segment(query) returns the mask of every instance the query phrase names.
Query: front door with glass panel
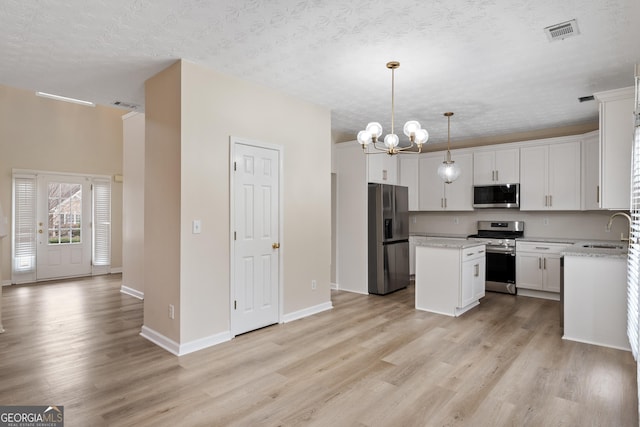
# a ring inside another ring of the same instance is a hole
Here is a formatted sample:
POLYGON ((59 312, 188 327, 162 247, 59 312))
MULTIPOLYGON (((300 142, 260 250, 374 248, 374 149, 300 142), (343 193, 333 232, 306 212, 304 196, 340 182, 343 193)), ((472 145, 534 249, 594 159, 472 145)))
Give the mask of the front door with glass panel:
POLYGON ((55 175, 39 175, 38 180, 37 221, 37 280, 42 280, 67 277, 91 275, 91 231, 90 227, 91 205, 90 181, 87 177, 55 175))

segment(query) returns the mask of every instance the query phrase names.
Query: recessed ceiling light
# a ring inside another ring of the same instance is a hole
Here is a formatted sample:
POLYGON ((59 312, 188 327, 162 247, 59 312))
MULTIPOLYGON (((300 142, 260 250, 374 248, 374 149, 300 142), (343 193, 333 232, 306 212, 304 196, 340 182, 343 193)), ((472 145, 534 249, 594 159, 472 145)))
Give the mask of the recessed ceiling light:
POLYGON ((36 92, 36 96, 48 98, 61 101, 74 103, 87 106, 95 107, 95 104, 91 102, 62 96, 58 95, 51 94, 43 92, 36 92))

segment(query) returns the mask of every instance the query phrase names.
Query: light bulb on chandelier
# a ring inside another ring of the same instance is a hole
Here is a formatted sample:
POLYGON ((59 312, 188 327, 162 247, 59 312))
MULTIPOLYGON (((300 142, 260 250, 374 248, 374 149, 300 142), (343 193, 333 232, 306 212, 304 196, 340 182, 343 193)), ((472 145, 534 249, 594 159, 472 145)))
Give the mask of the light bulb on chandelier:
POLYGON ((414 120, 406 122, 403 128, 403 132, 410 139, 410 145, 406 147, 399 147, 399 137, 394 132, 394 124, 395 114, 394 110, 395 104, 394 81, 394 75, 395 69, 399 68, 400 63, 396 61, 391 61, 386 64, 387 68, 392 71, 391 112, 391 133, 386 135, 383 140, 384 146, 378 146, 379 139, 382 134, 382 126, 377 122, 370 122, 365 129, 357 133, 357 141, 361 144, 365 154, 380 153, 384 152, 390 155, 397 154, 404 151, 417 154, 422 151, 422 145, 427 142, 429 135, 426 129, 422 129, 420 123, 414 120), (414 148, 412 147, 417 146, 417 151, 405 151, 414 148), (367 150, 371 145, 375 151, 367 150))
POLYGON ((443 114, 448 120, 448 136, 446 158, 444 162, 440 165, 437 172, 439 177, 446 183, 448 184, 454 181, 459 177, 461 172, 459 166, 451 159, 450 146, 450 120, 454 113, 452 112, 447 112, 443 114))

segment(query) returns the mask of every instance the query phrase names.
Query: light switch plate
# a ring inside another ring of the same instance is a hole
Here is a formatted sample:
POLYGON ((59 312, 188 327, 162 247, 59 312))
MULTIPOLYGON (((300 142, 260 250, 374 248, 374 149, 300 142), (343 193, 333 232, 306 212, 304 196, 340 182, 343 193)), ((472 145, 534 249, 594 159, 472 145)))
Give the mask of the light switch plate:
POLYGON ((193 220, 192 225, 192 234, 200 234, 201 232, 201 220, 193 220))

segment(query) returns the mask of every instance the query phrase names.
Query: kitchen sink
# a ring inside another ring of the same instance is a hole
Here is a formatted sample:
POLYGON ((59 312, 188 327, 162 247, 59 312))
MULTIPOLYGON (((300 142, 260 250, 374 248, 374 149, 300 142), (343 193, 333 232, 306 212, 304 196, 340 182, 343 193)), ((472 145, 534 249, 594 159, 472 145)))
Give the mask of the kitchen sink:
POLYGON ((604 249, 618 249, 620 250, 625 248, 625 245, 619 244, 600 244, 586 243, 588 244, 583 244, 580 246, 585 248, 604 249))

